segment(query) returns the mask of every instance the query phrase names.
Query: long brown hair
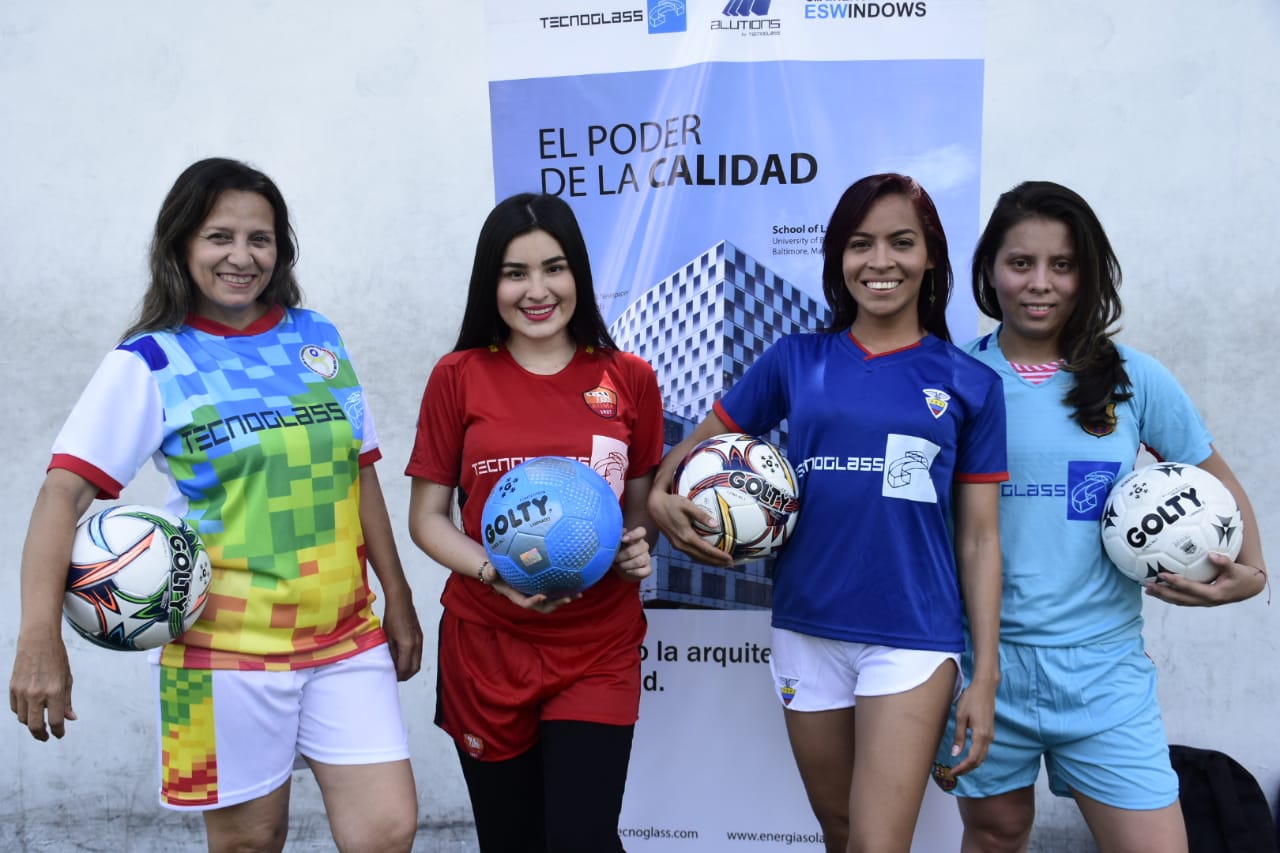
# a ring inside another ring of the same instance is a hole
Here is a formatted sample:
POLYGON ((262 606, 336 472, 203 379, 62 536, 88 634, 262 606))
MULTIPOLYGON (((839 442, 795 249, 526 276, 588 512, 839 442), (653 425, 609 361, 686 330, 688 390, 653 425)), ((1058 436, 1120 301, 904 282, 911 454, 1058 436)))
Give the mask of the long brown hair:
POLYGON ((1121 357, 1112 339, 1123 309, 1118 292, 1122 278, 1120 266, 1098 216, 1081 196, 1064 186, 1048 181, 1025 181, 1000 196, 975 249, 972 267, 973 296, 982 313, 997 320, 1004 320, 993 282, 995 259, 1009 230, 1027 219, 1042 218, 1062 222, 1073 239, 1079 283, 1076 307, 1059 334, 1059 353, 1075 381, 1063 400, 1074 410, 1073 419, 1087 431, 1096 434, 1108 433, 1114 425, 1114 404, 1130 399, 1130 382, 1121 357))
POLYGON ((124 334, 122 340, 142 332, 177 328, 194 309, 196 302, 196 287, 189 274, 187 263, 188 243, 212 210, 223 193, 229 191, 253 192, 261 196, 272 206, 277 247, 277 260, 271 279, 258 300, 264 304, 291 307, 301 304, 301 292, 293 273, 298 254, 296 238, 290 224, 286 202, 275 183, 264 173, 242 162, 225 158, 209 158, 194 163, 181 173, 168 193, 158 215, 149 254, 150 281, 136 318, 124 334))

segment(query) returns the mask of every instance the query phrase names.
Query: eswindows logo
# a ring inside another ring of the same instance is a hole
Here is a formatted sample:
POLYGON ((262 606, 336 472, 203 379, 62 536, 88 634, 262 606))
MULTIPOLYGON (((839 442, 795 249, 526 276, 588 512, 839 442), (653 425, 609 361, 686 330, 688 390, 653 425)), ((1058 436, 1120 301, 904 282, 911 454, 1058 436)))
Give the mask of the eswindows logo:
POLYGON ((720 18, 712 21, 710 27, 713 31, 734 32, 742 36, 768 36, 779 35, 781 30, 781 19, 767 16, 773 0, 730 0, 723 9, 720 18))
POLYGON ((648 0, 647 17, 649 34, 687 32, 687 7, 686 0, 648 0))
POLYGON ((805 0, 804 15, 805 20, 828 20, 885 19, 923 17, 927 16, 927 5, 925 0, 890 0, 890 2, 831 2, 827 0, 805 0))

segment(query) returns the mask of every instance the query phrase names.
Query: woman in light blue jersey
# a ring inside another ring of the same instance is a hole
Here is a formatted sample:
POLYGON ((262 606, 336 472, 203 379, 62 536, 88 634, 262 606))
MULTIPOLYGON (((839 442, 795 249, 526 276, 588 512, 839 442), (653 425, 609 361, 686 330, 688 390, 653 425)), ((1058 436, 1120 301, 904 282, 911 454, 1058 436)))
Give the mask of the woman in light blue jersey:
POLYGON ((1187 842, 1156 693, 1155 664, 1143 653, 1142 588, 1121 574, 1104 555, 1099 526, 1104 501, 1083 498, 1130 472, 1144 445, 1163 460, 1198 465, 1223 481, 1239 503, 1247 532, 1236 562, 1214 554, 1220 575, 1203 584, 1167 572, 1144 590, 1153 597, 1179 605, 1215 605, 1252 597, 1265 587, 1266 573, 1254 514, 1242 486, 1215 448, 1194 406, 1169 372, 1154 359, 1112 340, 1112 328, 1120 315, 1120 268, 1100 222, 1085 200, 1068 188, 1050 182, 1027 182, 1001 196, 974 252, 973 293, 981 311, 1002 323, 996 331, 969 344, 968 351, 1001 374, 1006 400, 1010 479, 999 500, 1004 579, 1000 640, 1001 680, 996 700, 995 739, 982 766, 958 779, 950 773, 962 737, 951 730, 941 743, 935 775, 941 786, 959 795, 966 853, 1026 850, 1035 814, 1034 787, 1043 760, 1053 792, 1074 798, 1103 851, 1186 852, 1187 842))

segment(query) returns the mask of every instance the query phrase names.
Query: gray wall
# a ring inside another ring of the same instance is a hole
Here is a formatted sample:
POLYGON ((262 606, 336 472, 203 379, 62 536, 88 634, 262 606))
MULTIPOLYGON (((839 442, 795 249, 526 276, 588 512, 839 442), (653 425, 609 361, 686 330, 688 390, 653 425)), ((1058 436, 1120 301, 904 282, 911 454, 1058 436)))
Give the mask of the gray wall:
MULTIPOLYGON (((475 233, 492 200, 482 3, 228 1, 219 5, 8 0, 0 6, 0 276, 9 406, 0 457, 11 478, 0 496, 0 596, 12 603, 0 614, 0 649, 11 659, 18 622, 18 564, 28 516, 54 435, 82 386, 131 316, 143 286, 146 244, 160 200, 178 171, 199 157, 217 154, 248 159, 274 176, 290 202, 301 244, 299 274, 310 304, 338 319, 371 393, 386 459, 379 468, 428 639, 424 671, 401 692, 409 715, 427 850, 463 849, 469 807, 450 747, 432 727, 434 634, 443 572, 415 550, 404 532, 408 482, 402 477, 425 373, 455 335, 475 233)), ((1057 179, 1081 191, 1100 212, 1126 271, 1124 341, 1157 355, 1178 375, 1200 406, 1221 450, 1251 491, 1271 563, 1280 559, 1280 477, 1269 434, 1280 408, 1270 310, 1278 291, 1270 264, 1280 223, 1276 208, 1280 15, 1276 0, 1224 0, 1218 3, 989 0, 982 216, 1000 192, 1023 178, 1057 179)), ((79 719, 63 742, 36 744, 12 720, 0 728, 0 841, 2 849, 149 849, 147 840, 166 835, 173 849, 201 849, 198 821, 174 817, 155 806, 154 714, 148 668, 140 656, 112 658, 79 642, 70 644, 79 719)), ((1161 695, 1171 740, 1223 749, 1250 766, 1273 798, 1280 781, 1280 743, 1272 732, 1279 681, 1274 610, 1263 597, 1228 609, 1203 611, 1148 604, 1148 645, 1162 672, 1161 695)), ((1042 796, 1037 834, 1039 849, 1078 849, 1079 819, 1068 805, 1042 796)), ((294 806, 294 841, 326 837, 321 805, 310 779, 298 777, 294 806)), ((164 494, 150 473, 127 489, 125 499, 156 503, 164 494)))

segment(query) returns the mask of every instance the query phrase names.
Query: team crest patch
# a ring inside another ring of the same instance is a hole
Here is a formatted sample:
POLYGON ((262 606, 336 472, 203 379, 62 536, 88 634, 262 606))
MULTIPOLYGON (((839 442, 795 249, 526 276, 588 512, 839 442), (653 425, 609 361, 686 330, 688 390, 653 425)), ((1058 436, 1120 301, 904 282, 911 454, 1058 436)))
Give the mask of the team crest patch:
POLYGON ((1088 427, 1082 426, 1082 429, 1089 434, 1099 437, 1103 437, 1109 435, 1115 431, 1117 423, 1117 419, 1115 413, 1115 403, 1109 403, 1105 410, 1106 419, 1105 424, 1100 427, 1088 427))
POLYGON ((779 685, 779 694, 784 706, 789 706, 796 696, 796 689, 799 679, 782 677, 778 679, 779 685))
POLYGON ((950 766, 935 762, 933 766, 932 777, 939 788, 947 792, 954 790, 957 784, 956 777, 952 775, 950 766))
POLYGON ((598 386, 582 393, 584 401, 593 412, 603 418, 611 419, 616 417, 618 410, 618 397, 615 390, 602 386, 598 386))
POLYGON ((939 418, 946 412, 950 398, 949 394, 941 390, 932 388, 922 389, 928 407, 930 412, 935 419, 939 418))
POLYGON ((332 379, 337 376, 339 368, 338 360, 335 354, 329 350, 315 345, 304 345, 300 352, 300 357, 304 366, 325 379, 332 379))
POLYGON ((464 733, 462 737, 465 751, 473 758, 478 759, 482 757, 485 751, 485 743, 483 739, 476 735, 469 733, 464 733))

